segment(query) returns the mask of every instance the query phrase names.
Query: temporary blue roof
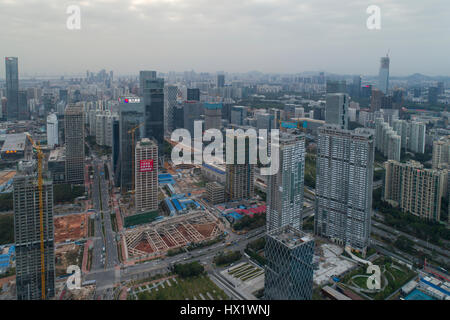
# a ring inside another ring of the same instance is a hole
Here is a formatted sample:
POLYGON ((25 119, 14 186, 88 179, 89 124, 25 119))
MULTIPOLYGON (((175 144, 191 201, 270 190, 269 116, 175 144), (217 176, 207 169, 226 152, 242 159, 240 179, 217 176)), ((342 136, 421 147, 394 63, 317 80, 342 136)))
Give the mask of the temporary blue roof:
POLYGON ((228 216, 230 216, 234 218, 236 220, 238 220, 242 218, 243 216, 239 214, 238 213, 233 211, 234 212, 229 213, 228 216))
POLYGON ((421 278, 421 282, 422 282, 439 291, 447 295, 450 295, 450 291, 448 291, 443 288, 433 284, 434 283, 432 283, 428 281, 423 278, 421 278))
POLYGON ((177 199, 173 199, 172 201, 175 206, 176 210, 178 211, 182 211, 182 208, 179 203, 177 199))

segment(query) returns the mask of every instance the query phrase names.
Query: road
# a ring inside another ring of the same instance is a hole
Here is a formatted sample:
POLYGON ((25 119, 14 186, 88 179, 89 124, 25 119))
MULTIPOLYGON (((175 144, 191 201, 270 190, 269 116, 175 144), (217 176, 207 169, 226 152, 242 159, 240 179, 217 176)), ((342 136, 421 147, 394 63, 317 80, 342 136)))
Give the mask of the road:
MULTIPOLYGON (((120 264, 118 257, 117 244, 115 239, 116 235, 112 229, 111 218, 111 209, 109 205, 110 194, 109 193, 108 183, 105 179, 104 170, 104 161, 94 157, 92 166, 94 170, 92 189, 92 197, 93 207, 96 211, 94 240, 91 273, 97 275, 93 278, 97 281, 97 288, 101 289, 96 291, 99 296, 103 295, 101 288, 106 287, 110 284, 110 280, 115 278, 114 268, 120 264), (100 270, 104 270, 105 272, 96 273, 100 270)), ((86 280, 93 280, 87 277, 86 280)))

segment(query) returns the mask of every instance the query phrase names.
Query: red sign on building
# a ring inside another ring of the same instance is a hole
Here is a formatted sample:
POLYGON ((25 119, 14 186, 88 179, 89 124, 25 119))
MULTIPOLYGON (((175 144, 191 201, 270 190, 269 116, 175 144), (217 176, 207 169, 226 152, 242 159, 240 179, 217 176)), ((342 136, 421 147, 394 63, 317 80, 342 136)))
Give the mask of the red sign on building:
POLYGON ((153 160, 151 159, 146 159, 144 160, 140 160, 140 172, 148 172, 153 171, 153 160))

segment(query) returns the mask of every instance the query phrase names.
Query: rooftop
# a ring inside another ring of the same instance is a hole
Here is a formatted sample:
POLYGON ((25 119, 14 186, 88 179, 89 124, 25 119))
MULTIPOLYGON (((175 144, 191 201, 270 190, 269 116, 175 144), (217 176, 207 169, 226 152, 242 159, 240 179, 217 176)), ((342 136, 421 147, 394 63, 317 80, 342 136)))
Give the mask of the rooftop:
POLYGON ((269 236, 283 243, 291 249, 296 247, 304 243, 314 240, 312 235, 306 233, 290 226, 286 226, 275 230, 269 233, 269 236))
POLYGON ((15 134, 7 134, 6 137, 5 141, 1 150, 1 152, 12 151, 24 151, 27 141, 26 133, 19 133, 15 134))

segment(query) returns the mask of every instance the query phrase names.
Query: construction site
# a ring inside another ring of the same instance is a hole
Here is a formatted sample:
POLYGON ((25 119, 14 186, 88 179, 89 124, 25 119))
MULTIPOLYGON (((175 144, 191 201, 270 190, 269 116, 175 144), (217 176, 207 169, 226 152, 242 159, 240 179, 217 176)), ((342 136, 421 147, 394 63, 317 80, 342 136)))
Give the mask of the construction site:
POLYGON ((215 217, 211 214, 205 211, 195 211, 190 213, 166 219, 162 221, 148 225, 144 225, 136 228, 127 230, 122 237, 122 242, 124 247, 127 260, 148 260, 158 258, 164 256, 170 250, 205 241, 211 240, 223 234, 224 230, 223 224, 215 217))
POLYGON ((87 214, 82 213, 80 214, 76 214, 60 216, 56 216, 54 219, 55 237, 55 242, 59 243, 67 241, 73 241, 88 237, 87 236, 88 229, 87 226, 88 222, 88 218, 87 214))

